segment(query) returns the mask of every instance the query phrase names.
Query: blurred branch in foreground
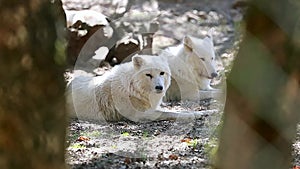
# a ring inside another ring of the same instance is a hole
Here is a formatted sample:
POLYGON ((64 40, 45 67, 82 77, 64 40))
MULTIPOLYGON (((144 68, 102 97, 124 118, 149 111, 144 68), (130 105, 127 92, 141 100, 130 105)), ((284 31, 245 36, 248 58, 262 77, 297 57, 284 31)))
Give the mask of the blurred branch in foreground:
POLYGON ((300 94, 299 90, 300 72, 300 29, 299 21, 300 3, 297 1, 285 1, 277 0, 273 1, 263 0, 251 0, 246 19, 246 33, 238 55, 228 79, 228 99, 225 108, 224 121, 223 128, 221 132, 220 145, 217 157, 217 169, 261 169, 265 168, 274 169, 286 169, 291 167, 291 145, 296 132, 296 126, 299 121, 299 108, 300 94))
POLYGON ((65 23, 63 9, 60 1, 39 1, 25 0, 23 1, 15 0, 9 1, 1 1, 0 4, 1 25, 0 30, 0 98, 0 168, 5 169, 61 169, 65 168, 64 156, 65 148, 65 134, 66 124, 64 94, 64 80, 63 76, 64 68, 64 62, 63 31, 65 23))

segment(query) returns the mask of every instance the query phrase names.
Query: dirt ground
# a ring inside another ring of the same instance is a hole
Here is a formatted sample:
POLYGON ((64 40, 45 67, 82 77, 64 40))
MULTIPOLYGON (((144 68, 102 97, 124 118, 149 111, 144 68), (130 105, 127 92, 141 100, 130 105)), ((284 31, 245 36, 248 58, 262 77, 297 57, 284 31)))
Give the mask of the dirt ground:
MULTIPOLYGON (((179 110, 183 109, 204 110, 219 109, 218 113, 210 114, 203 114, 203 118, 188 122, 166 121, 142 123, 126 122, 96 124, 89 122, 76 119, 72 119, 70 123, 67 153, 67 162, 71 168, 77 169, 82 168, 208 168, 212 165, 210 157, 216 152, 218 127, 221 119, 226 94, 224 90, 224 97, 218 100, 210 99, 202 100, 196 103, 178 102, 180 103, 166 103, 162 106, 167 109, 179 110)), ((204 36, 212 27, 216 53, 218 58, 219 70, 222 75, 215 83, 217 88, 224 84, 224 80, 236 55, 241 37, 243 10, 243 6, 238 3, 234 0, 205 0, 200 2, 191 0, 162 0, 158 1, 153 0, 149 1, 134 1, 133 9, 141 11, 160 12, 158 19, 160 26, 159 30, 154 36, 153 48, 155 50, 179 43, 185 35, 204 36)), ((75 10, 91 9, 102 13, 109 17, 112 16, 117 9, 122 7, 120 0, 115 0, 111 1, 105 0, 87 0, 83 2, 78 0, 63 0, 64 9, 75 10)), ((293 147, 293 165, 300 165, 300 144, 299 139, 300 135, 299 131, 293 147)))

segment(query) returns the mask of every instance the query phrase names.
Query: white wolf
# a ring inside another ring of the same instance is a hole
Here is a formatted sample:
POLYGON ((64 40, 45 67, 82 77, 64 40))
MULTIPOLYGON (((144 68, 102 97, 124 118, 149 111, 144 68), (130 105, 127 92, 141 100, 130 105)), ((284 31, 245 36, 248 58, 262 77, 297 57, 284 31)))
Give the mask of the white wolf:
POLYGON ((170 70, 167 62, 164 57, 143 55, 137 55, 132 58, 132 62, 130 62, 115 66, 113 69, 102 76, 94 77, 84 77, 80 76, 75 78, 68 87, 67 96, 67 101, 69 112, 81 119, 101 121, 118 121, 124 118, 135 121, 138 121, 146 117, 142 114, 147 111, 154 110, 159 106, 164 95, 170 84, 170 70))
POLYGON ((209 33, 205 38, 201 39, 190 36, 186 36, 183 41, 179 46, 167 48, 162 54, 168 58, 168 62, 172 73, 172 78, 171 85, 166 94, 165 100, 168 101, 190 100, 192 101, 199 100, 199 98, 203 98, 199 94, 199 90, 214 90, 210 85, 211 79, 217 76, 216 67, 215 55, 213 41, 211 33, 209 33))

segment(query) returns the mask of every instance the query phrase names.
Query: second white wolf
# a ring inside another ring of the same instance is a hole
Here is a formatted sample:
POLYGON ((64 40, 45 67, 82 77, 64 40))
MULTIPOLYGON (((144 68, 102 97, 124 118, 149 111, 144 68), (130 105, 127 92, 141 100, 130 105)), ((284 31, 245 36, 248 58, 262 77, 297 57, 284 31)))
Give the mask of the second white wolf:
POLYGON ((194 101, 198 100, 202 98, 199 93, 200 90, 214 90, 210 85, 211 80, 219 75, 216 70, 216 61, 212 36, 210 32, 205 38, 201 39, 190 36, 186 36, 183 41, 183 43, 175 47, 170 47, 165 50, 162 54, 167 56, 172 75, 172 79, 171 84, 167 92, 165 97, 165 101, 172 101, 187 100, 194 101))

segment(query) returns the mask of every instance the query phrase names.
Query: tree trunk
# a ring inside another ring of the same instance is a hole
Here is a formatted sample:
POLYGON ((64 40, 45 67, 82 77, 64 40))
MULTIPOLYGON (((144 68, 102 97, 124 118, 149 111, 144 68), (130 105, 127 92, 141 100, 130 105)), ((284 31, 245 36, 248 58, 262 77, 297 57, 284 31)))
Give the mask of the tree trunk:
POLYGON ((221 134, 219 150, 217 156, 217 161, 216 168, 221 169, 287 169, 291 167, 291 150, 292 142, 296 132, 296 126, 299 121, 299 109, 300 93, 299 89, 300 75, 300 39, 300 34, 298 19, 299 17, 300 5, 298 1, 264 0, 252 0, 246 15, 246 33, 239 52, 227 82, 228 86, 227 101, 225 107, 224 122, 221 134))
POLYGON ((65 150, 65 136, 66 122, 64 94, 64 77, 63 79, 64 65, 63 32, 65 21, 61 2, 56 0, 50 1, 18 0, 0 1, 0 4, 0 67, 0 168, 11 169, 60 169, 65 168, 64 154, 65 150))

